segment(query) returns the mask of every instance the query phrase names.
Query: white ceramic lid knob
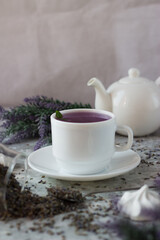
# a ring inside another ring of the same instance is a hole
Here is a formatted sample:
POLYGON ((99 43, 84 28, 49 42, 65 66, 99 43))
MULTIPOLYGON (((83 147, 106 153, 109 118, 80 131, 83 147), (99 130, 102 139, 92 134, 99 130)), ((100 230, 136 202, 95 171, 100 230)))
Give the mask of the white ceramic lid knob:
POLYGON ((135 68, 131 68, 130 70, 129 68, 128 74, 130 78, 135 78, 139 77, 140 73, 140 71, 139 70, 135 68))

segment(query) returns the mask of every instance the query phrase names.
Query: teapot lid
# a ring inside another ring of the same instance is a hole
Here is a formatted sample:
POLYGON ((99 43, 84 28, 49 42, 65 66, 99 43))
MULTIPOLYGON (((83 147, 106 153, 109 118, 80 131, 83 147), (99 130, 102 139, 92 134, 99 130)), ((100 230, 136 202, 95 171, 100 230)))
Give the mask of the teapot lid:
POLYGON ((130 83, 134 84, 135 83, 139 83, 143 84, 141 83, 146 83, 150 82, 148 79, 140 77, 140 72, 139 70, 135 68, 132 68, 128 70, 128 76, 119 80, 120 83, 128 83, 126 84, 130 83))

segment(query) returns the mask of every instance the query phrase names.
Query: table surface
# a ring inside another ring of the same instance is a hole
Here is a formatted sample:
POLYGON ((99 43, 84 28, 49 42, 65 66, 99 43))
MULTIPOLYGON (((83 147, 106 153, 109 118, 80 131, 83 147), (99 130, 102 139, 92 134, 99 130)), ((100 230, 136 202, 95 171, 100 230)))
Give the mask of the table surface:
MULTIPOLYGON (((35 239, 33 240, 50 239, 62 240, 83 239, 120 239, 113 230, 107 228, 107 224, 112 221, 116 221, 121 219, 125 219, 121 212, 118 212, 116 206, 116 201, 122 196, 125 191, 138 189, 145 184, 149 186, 154 186, 155 184, 154 180, 160 174, 160 130, 150 136, 144 137, 134 138, 132 149, 133 150, 138 153, 141 159, 140 165, 133 170, 120 176, 104 180, 96 181, 81 182, 58 180, 45 176, 29 168, 28 181, 27 186, 31 187, 32 191, 43 196, 46 192, 46 187, 56 186, 57 187, 67 187, 72 189, 81 191, 83 194, 91 192, 98 192, 86 198, 85 206, 82 209, 72 213, 66 213, 54 216, 54 221, 51 219, 42 220, 18 219, 7 222, 0 222, 0 239, 5 240, 14 239, 18 240, 21 239, 28 240, 35 239), (53 224, 48 225, 43 223, 43 221, 53 222, 53 224), (43 224, 43 230, 35 227, 43 224), (78 216, 78 222, 72 216, 78 216)), ((32 152, 36 140, 30 140, 22 143, 10 145, 9 147, 18 151, 26 153, 28 155, 32 152)), ((24 176, 21 168, 15 168, 15 174, 19 182, 21 182, 24 176)), ((125 137, 117 135, 116 138, 116 142, 122 143, 127 140, 125 137)), ((137 223, 140 224, 151 224, 148 222, 146 223, 137 223)))

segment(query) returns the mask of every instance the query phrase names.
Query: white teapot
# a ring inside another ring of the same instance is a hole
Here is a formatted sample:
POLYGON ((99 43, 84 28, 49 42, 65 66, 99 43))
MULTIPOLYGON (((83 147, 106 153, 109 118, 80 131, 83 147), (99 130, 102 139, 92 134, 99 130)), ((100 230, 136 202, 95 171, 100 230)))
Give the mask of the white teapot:
POLYGON ((145 78, 140 77, 140 73, 138 69, 132 68, 128 72, 129 76, 125 77, 114 83, 106 90, 101 82, 97 78, 93 78, 88 81, 87 85, 95 87, 96 94, 95 103, 95 108, 99 109, 103 109, 114 113, 116 117, 118 125, 127 125, 131 127, 135 136, 142 136, 150 134, 157 130, 160 126, 160 77, 154 82, 149 80, 145 78))

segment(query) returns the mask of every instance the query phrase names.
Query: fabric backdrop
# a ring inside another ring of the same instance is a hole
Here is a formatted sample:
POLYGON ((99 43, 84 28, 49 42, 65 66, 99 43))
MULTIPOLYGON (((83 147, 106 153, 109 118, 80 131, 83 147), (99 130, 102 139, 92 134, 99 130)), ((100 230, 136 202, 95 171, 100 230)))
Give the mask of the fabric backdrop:
POLYGON ((160 0, 51 0, 0 0, 0 105, 7 106, 16 105, 23 102, 24 97, 30 97, 38 95, 43 95, 57 99, 74 102, 90 103, 94 107, 94 89, 87 87, 87 81, 94 76, 99 78, 107 88, 111 83, 128 74, 128 69, 132 67, 137 67, 143 76, 148 78, 154 81, 160 74, 160 0))

